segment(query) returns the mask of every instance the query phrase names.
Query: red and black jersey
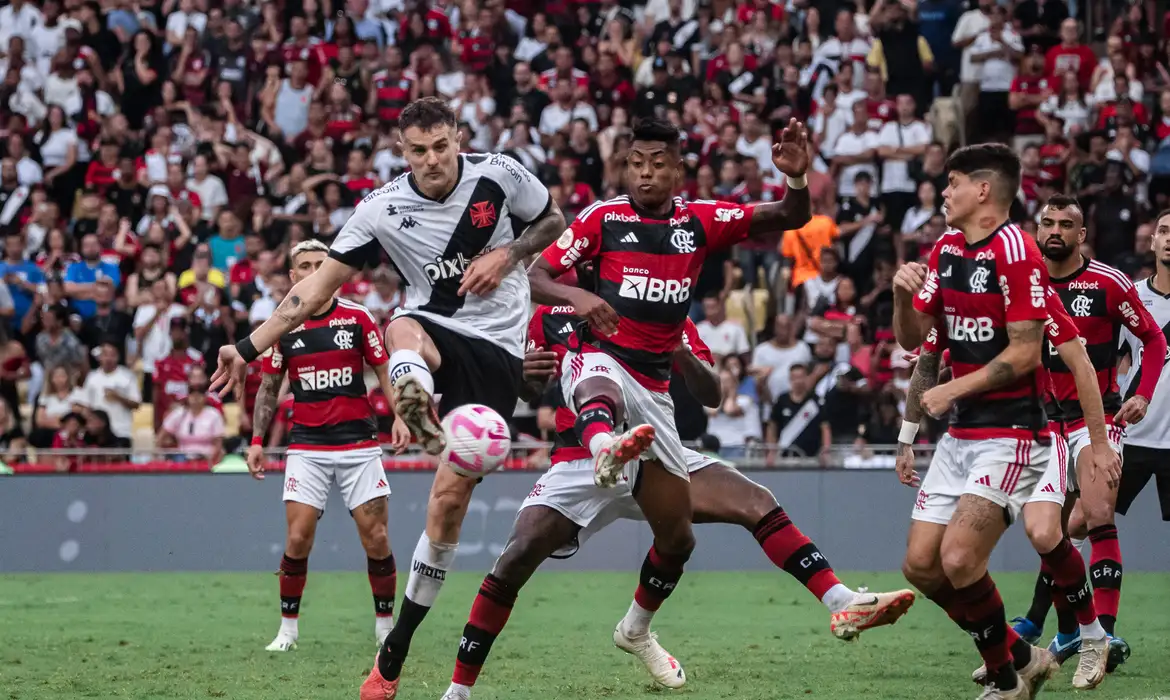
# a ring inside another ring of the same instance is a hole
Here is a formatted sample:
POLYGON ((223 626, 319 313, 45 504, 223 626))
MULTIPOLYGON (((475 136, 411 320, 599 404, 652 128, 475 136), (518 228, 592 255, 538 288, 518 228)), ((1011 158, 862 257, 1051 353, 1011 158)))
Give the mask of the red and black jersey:
MULTIPOLYGON (((1010 93, 1018 93, 1026 95, 1038 95, 1049 89, 1051 82, 1044 76, 1017 76, 1013 81, 1010 88, 1010 93)), ((1016 128, 1014 133, 1018 135, 1027 135, 1044 134, 1043 130, 1036 118, 1036 108, 1025 108, 1016 111, 1016 128)))
POLYGON ((153 385, 159 392, 154 405, 156 420, 159 424, 174 404, 180 401, 187 395, 189 376, 193 367, 205 365, 203 355, 195 349, 189 348, 184 351, 173 351, 165 357, 156 360, 153 375, 153 385))
POLYGON ((472 72, 481 72, 487 69, 493 58, 495 47, 492 37, 478 28, 459 32, 458 41, 460 48, 460 61, 465 69, 472 72))
POLYGON ((575 89, 588 90, 590 86, 590 78, 588 73, 574 67, 569 70, 567 74, 561 74, 557 68, 551 68, 542 72, 538 79, 538 88, 547 92, 561 79, 570 80, 575 89))
POLYGON ((607 80, 598 74, 592 78, 589 85, 591 102, 596 106, 608 106, 613 107, 618 106, 629 108, 634 102, 637 96, 637 92, 630 82, 619 76, 607 80))
POLYGON ((401 112, 410 101, 413 82, 400 71, 383 70, 374 74, 372 81, 375 94, 377 116, 381 122, 391 125, 396 125, 401 112))
POLYGON ((353 195, 356 201, 360 201, 380 186, 374 173, 366 173, 360 177, 346 175, 342 177, 342 182, 353 195))
POLYGON ((367 394, 363 375, 365 363, 376 367, 389 361, 375 319, 364 306, 342 299, 335 299, 327 312, 307 319, 305 323, 284 335, 264 359, 263 370, 265 374, 283 374, 287 369, 294 402, 290 448, 314 450, 358 449, 377 445, 377 427, 373 408, 367 394))
POLYGON ((580 213, 566 232, 542 254, 556 275, 565 272, 582 260, 594 260, 598 295, 614 309, 620 318, 616 334, 603 338, 583 326, 579 338, 582 353, 603 351, 619 361, 641 385, 655 392, 668 391, 672 351, 677 347, 691 304, 691 291, 708 252, 725 249, 747 238, 754 208, 703 200, 686 202, 676 196, 669 217, 657 219, 624 196, 594 204, 580 213))
POLYGON ((329 114, 325 126, 325 136, 340 142, 346 134, 356 131, 362 122, 362 110, 354 104, 341 111, 334 111, 329 114))
MULTIPOLYGON (((1149 361, 1157 371, 1147 376, 1144 396, 1151 397, 1165 357, 1165 348, 1158 349, 1158 341, 1165 342, 1162 332, 1141 301, 1134 285, 1125 274, 1114 268, 1094 260, 1086 259, 1081 267, 1070 276, 1050 280, 1052 285, 1068 310, 1084 343, 1096 373, 1108 424, 1122 405, 1117 379, 1121 330, 1126 327, 1148 347, 1152 347, 1152 354, 1143 354, 1143 362, 1149 361)), ((1053 349, 1044 358, 1045 365, 1052 374, 1054 385, 1054 400, 1048 403, 1049 418, 1065 420, 1069 432, 1083 426, 1083 415, 1072 373, 1053 349)))
MULTIPOLYGON (((917 310, 939 319, 945 329, 956 379, 983 368, 1008 347, 1007 324, 1048 319, 1045 294, 1049 286, 1048 273, 1035 240, 1010 223, 1005 223, 989 237, 970 245, 960 231, 948 231, 937 242, 930 256, 927 279, 913 303, 917 310)), ((1043 398, 1046 383, 1043 373, 1031 372, 1004 386, 958 400, 948 432, 958 439, 1014 438, 1024 440, 1048 437, 1048 429, 1043 398)))
MULTIPOLYGON (((552 306, 542 305, 535 309, 528 328, 527 352, 531 352, 539 348, 555 353, 558 367, 570 350, 570 339, 583 319, 575 315, 573 306, 552 306)), ((549 459, 554 464, 561 462, 591 458, 589 450, 581 444, 574 428, 576 417, 574 412, 564 404, 562 394, 554 389, 555 424, 554 446, 549 459)), ((699 359, 713 366, 714 358, 709 348, 702 340, 694 323, 688 317, 685 321, 682 335, 683 341, 699 359)))

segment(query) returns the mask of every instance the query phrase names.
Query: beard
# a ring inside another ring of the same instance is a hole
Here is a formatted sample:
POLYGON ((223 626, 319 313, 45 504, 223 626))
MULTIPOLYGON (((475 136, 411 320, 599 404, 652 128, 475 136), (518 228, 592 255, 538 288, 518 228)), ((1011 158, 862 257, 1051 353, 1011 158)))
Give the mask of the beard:
POLYGON ((1058 246, 1055 242, 1046 244, 1041 248, 1044 257, 1055 262, 1063 262, 1069 259, 1077 250, 1077 246, 1065 245, 1062 240, 1058 246))

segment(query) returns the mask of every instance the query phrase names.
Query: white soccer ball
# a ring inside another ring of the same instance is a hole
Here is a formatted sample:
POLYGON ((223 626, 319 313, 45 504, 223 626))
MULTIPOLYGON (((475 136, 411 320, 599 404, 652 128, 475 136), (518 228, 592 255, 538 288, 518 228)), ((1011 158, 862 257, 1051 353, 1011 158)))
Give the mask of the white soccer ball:
POLYGON ((465 477, 479 478, 499 468, 508 457, 511 447, 510 431, 503 417, 496 411, 488 406, 477 404, 467 404, 454 409, 443 418, 442 426, 446 435, 446 446, 440 457, 457 473, 465 477))

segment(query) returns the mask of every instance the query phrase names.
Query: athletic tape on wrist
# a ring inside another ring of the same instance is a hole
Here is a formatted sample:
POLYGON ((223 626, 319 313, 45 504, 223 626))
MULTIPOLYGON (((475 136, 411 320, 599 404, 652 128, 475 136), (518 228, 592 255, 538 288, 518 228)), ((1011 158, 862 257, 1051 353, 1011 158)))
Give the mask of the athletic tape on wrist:
POLYGON ((803 174, 797 178, 790 176, 786 176, 786 182, 788 187, 792 189, 805 189, 808 185, 807 176, 803 174))
POLYGON ((920 426, 918 423, 913 423, 902 419, 898 440, 899 443, 909 445, 913 444, 920 426))
POLYGON ((235 347, 245 362, 250 363, 258 358, 259 354, 249 335, 236 343, 235 347))

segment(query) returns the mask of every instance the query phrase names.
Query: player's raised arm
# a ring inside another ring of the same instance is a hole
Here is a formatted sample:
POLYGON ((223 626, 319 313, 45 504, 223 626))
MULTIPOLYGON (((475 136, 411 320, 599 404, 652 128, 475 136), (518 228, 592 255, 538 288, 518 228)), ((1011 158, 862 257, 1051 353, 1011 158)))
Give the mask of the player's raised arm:
POLYGON ((800 228, 806 224, 812 216, 811 199, 807 186, 806 172, 810 161, 807 132, 803 124, 792 118, 781 133, 780 143, 773 146, 772 157, 774 165, 785 174, 787 187, 785 195, 781 201, 754 204, 751 209, 751 220, 747 235, 752 238, 800 228))

